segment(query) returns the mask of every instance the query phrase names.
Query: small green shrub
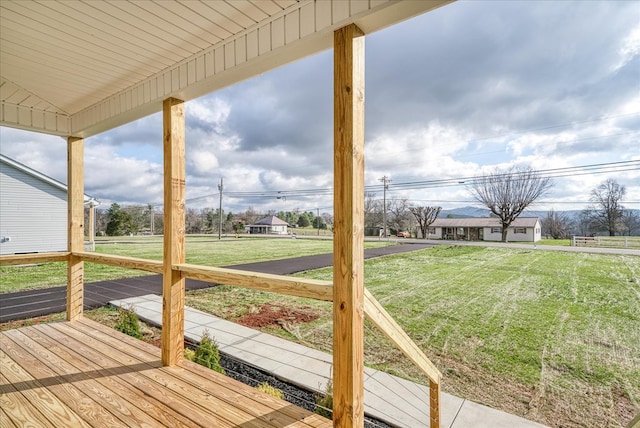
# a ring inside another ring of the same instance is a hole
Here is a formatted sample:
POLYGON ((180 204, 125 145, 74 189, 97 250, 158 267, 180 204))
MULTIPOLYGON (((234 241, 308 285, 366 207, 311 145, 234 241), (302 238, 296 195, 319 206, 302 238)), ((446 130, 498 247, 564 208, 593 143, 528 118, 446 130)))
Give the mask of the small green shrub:
POLYGON ((195 359, 195 352, 194 350, 189 348, 185 348, 184 351, 184 358, 190 361, 194 361, 195 359))
POLYGON ((122 307, 118 309, 118 320, 115 326, 116 330, 138 339, 142 339, 142 334, 140 330, 140 327, 137 315, 133 310, 124 309, 122 307))
POLYGON ((316 395, 316 406, 315 413, 332 420, 333 406, 333 388, 332 381, 329 379, 326 389, 325 393, 316 395))
POLYGON ((225 374, 225 370, 221 367, 219 362, 220 358, 219 350, 215 341, 209 334, 206 330, 195 352, 194 362, 209 368, 221 374, 225 374))
POLYGON ((283 398, 284 400, 284 394, 281 390, 270 385, 266 382, 265 382, 255 387, 259 390, 267 394, 282 400, 283 398))

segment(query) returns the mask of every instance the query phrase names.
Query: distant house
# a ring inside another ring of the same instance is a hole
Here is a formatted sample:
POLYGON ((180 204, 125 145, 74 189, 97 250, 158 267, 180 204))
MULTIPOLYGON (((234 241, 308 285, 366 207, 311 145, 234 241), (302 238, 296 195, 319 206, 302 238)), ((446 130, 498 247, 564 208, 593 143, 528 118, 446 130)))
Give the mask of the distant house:
MULTIPOLYGON (((429 228, 429 234, 428 239, 462 240, 475 241, 501 241, 502 237, 502 228, 499 219, 491 217, 484 218, 438 218, 429 228)), ((538 217, 519 217, 509 227, 507 231, 507 240, 510 242, 538 242, 541 238, 541 224, 538 217)))
POLYGON ((249 233, 254 234, 287 234, 289 225, 288 223, 274 216, 270 216, 262 219, 251 225, 247 226, 249 233))
MULTIPOLYGON (((67 186, 4 155, 0 155, 0 254, 12 254, 63 251, 67 251, 67 186)), ((85 195, 85 202, 92 200, 89 196, 85 195)))

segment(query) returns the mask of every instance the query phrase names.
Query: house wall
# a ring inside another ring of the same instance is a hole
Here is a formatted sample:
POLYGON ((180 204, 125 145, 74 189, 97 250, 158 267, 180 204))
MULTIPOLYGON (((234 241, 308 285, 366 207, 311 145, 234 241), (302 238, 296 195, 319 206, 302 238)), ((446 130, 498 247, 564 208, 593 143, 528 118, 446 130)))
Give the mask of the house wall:
MULTIPOLYGON (((527 227, 525 233, 514 233, 514 227, 509 227, 507 234, 507 240, 510 242, 538 242, 541 238, 541 226, 539 220, 536 224, 535 228, 527 227)), ((491 233, 492 227, 484 227, 483 230, 484 241, 493 241, 500 242, 502 238, 501 232, 495 233, 491 233)), ((435 234, 431 233, 428 237, 430 239, 443 239, 445 228, 439 227, 435 227, 435 234)))
POLYGON ((271 226, 263 225, 258 226, 249 226, 249 233, 254 234, 287 234, 287 225, 275 225, 271 226))
MULTIPOLYGON (((509 227, 507 233, 507 242, 535 242, 541 240, 541 229, 538 222, 535 229, 530 227, 525 228, 525 233, 515 233, 513 227, 509 227)), ((502 240, 502 233, 491 233, 492 228, 488 227, 484 227, 484 240, 487 241, 498 241, 498 242, 502 240)))
POLYGON ((0 254, 8 254, 59 251, 67 251, 67 193, 4 163, 0 163, 0 254))
POLYGON ((287 232, 287 226, 285 225, 275 225, 270 227, 272 227, 272 233, 277 234, 286 234, 287 232))

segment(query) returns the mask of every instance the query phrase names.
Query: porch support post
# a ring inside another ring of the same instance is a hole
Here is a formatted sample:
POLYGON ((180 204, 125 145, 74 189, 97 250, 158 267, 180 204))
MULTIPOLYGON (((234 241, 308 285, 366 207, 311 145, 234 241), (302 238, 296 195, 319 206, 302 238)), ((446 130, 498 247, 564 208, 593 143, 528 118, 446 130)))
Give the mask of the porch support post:
POLYGON ((79 257, 73 255, 73 252, 81 252, 84 248, 84 170, 83 166, 84 160, 83 139, 70 136, 67 140, 68 200, 68 250, 70 254, 67 265, 67 290, 66 317, 68 321, 79 320, 83 315, 83 297, 84 293, 83 262, 79 257))
POLYGON ((180 271, 172 269, 173 264, 181 264, 185 262, 185 128, 184 101, 173 98, 169 98, 163 101, 164 202, 163 282, 162 346, 162 361, 165 366, 173 366, 180 362, 183 357, 184 341, 184 304, 185 282, 180 271))
POLYGON ((334 427, 362 427, 364 423, 363 338, 364 296, 364 79, 364 33, 353 23, 334 32, 334 222, 335 228, 333 269, 333 294, 334 298, 333 317, 333 419, 334 427))
POLYGON ((88 228, 89 226, 88 239, 90 244, 93 252, 93 250, 95 243, 95 202, 91 201, 89 205, 88 228))

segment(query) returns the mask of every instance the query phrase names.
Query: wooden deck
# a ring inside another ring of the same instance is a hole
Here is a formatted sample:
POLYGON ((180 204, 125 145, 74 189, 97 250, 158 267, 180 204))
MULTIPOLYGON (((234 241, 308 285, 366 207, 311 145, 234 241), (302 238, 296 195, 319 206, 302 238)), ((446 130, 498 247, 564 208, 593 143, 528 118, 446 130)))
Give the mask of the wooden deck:
POLYGON ((127 426, 163 427, 332 427, 331 421, 286 402, 272 397, 227 377, 188 361, 174 367, 162 367, 160 349, 87 319, 73 322, 61 322, 38 325, 0 332, 0 427, 27 426, 29 421, 34 426, 112 427, 127 426))

